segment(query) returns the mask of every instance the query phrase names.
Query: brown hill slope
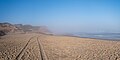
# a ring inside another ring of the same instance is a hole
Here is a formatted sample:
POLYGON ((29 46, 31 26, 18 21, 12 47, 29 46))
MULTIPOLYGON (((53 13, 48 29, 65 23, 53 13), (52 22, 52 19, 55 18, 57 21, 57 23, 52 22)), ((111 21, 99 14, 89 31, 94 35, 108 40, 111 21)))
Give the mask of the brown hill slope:
POLYGON ((6 33, 13 32, 18 31, 16 30, 20 29, 15 26, 9 23, 0 23, 0 31, 2 31, 6 33))
POLYGON ((17 32, 22 33, 24 32, 25 33, 38 33, 49 34, 50 32, 46 26, 34 26, 30 25, 16 24, 4 23, 0 23, 0 36, 2 36, 8 33, 17 33, 15 32, 19 33, 17 32))
POLYGON ((24 32, 28 32, 41 33, 46 33, 44 34, 50 33, 50 32, 46 26, 38 26, 26 25, 19 24, 15 24, 15 26, 19 28, 20 30, 21 28, 24 32))

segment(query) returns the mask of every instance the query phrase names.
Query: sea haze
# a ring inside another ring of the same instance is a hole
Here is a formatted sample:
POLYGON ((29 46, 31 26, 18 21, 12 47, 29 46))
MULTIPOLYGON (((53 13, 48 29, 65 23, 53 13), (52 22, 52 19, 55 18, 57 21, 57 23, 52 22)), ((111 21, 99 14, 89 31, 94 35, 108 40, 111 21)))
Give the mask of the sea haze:
POLYGON ((77 33, 79 34, 74 34, 74 36, 85 38, 91 38, 100 39, 111 40, 115 40, 120 41, 120 33, 77 33))

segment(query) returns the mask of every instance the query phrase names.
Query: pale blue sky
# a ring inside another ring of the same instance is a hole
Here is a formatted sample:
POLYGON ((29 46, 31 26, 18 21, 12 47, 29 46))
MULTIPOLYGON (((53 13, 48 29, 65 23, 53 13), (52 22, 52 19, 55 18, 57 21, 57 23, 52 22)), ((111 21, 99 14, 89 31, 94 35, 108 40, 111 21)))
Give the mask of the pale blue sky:
POLYGON ((65 33, 82 32, 120 32, 120 1, 118 0, 0 0, 0 22, 8 22, 16 24, 17 23, 27 24, 36 25, 43 25, 48 26, 48 28, 52 31, 61 33, 65 33))

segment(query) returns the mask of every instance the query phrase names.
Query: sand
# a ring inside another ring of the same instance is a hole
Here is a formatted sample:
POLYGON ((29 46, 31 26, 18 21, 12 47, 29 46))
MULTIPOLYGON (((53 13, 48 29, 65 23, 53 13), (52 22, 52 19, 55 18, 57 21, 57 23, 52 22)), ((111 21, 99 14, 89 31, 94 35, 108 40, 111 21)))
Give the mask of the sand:
POLYGON ((96 39, 82 38, 73 37, 61 36, 54 36, 38 34, 31 33, 29 34, 12 34, 4 36, 0 39, 0 60, 120 60, 120 41, 116 41, 100 40, 96 39))

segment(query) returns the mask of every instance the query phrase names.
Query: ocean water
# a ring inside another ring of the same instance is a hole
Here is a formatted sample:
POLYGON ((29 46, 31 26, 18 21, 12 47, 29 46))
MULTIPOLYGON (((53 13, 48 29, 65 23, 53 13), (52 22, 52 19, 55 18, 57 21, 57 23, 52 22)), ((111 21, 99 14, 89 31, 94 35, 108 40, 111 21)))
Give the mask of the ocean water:
POLYGON ((85 38, 92 38, 99 39, 112 40, 116 40, 120 41, 120 33, 81 33, 77 34, 74 34, 74 36, 85 38))

